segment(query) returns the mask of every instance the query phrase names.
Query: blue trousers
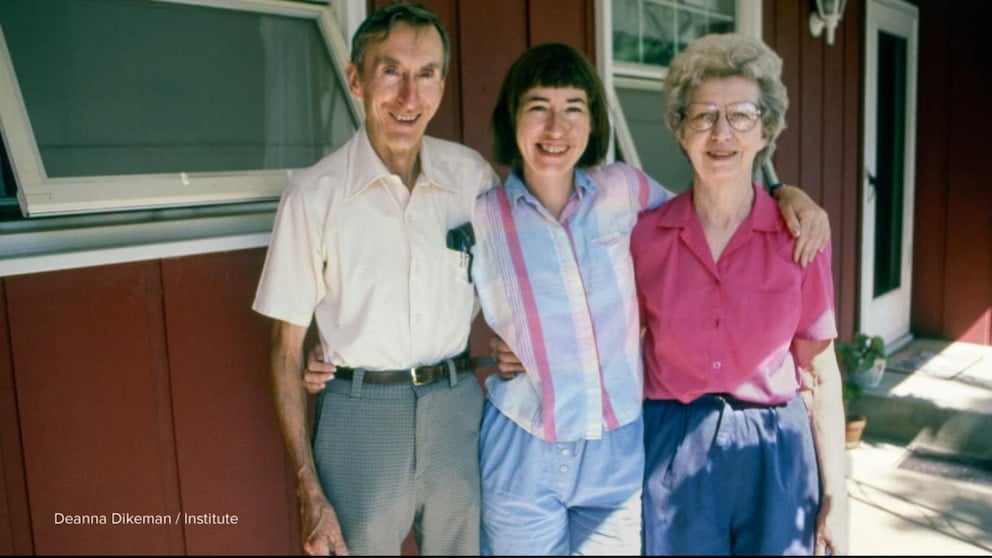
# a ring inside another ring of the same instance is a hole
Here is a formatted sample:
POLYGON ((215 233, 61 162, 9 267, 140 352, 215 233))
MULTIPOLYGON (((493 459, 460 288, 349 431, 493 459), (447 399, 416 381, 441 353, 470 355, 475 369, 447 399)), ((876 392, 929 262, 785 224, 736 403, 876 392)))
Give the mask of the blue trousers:
POLYGON ((539 439, 518 426, 486 402, 480 439, 482 483, 482 554, 504 555, 639 555, 641 543, 641 491, 644 468, 643 449, 643 428, 641 419, 604 434, 602 439, 567 442, 550 442, 539 439))
POLYGON ((644 406, 646 465, 644 492, 645 555, 812 555, 820 493, 817 462, 810 424, 804 403, 798 395, 785 406, 757 408, 738 405, 718 396, 706 395, 687 405, 674 400, 646 401, 644 406))

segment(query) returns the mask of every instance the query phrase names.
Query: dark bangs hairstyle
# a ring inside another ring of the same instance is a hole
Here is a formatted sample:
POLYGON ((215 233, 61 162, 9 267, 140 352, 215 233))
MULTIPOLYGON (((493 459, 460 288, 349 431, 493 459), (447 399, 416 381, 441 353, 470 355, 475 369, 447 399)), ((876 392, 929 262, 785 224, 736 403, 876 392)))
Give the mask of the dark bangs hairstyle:
POLYGON ((523 160, 516 141, 516 117, 523 95, 533 87, 573 87, 586 91, 591 127, 588 145, 577 163, 578 167, 585 168, 597 165, 605 158, 609 143, 609 121, 604 87, 592 63, 577 49, 561 43, 548 43, 535 46, 524 52, 512 65, 504 79, 497 103, 492 113, 491 126, 494 159, 497 164, 508 166, 517 172, 522 170, 523 160))

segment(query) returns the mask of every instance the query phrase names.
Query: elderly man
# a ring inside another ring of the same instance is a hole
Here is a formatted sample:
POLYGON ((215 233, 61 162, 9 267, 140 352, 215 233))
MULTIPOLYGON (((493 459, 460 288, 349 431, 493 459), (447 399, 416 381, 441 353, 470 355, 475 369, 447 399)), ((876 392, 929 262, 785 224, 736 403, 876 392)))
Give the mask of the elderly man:
POLYGON ((449 56, 449 38, 435 14, 418 5, 390 4, 371 14, 355 33, 347 77, 349 90, 364 103, 366 123, 347 144, 294 177, 282 197, 253 309, 273 319, 271 369, 276 408, 287 449, 296 472, 304 551, 313 554, 397 554, 412 525, 423 555, 479 554, 479 501, 478 436, 483 397, 473 372, 476 362, 466 355, 474 302, 466 252, 447 247, 446 232, 469 220, 476 196, 499 181, 490 164, 476 152, 458 144, 423 136, 442 99, 449 56), (323 352, 335 377, 318 396, 311 440, 307 418, 307 396, 301 381, 303 338, 312 319, 316 320, 323 352))

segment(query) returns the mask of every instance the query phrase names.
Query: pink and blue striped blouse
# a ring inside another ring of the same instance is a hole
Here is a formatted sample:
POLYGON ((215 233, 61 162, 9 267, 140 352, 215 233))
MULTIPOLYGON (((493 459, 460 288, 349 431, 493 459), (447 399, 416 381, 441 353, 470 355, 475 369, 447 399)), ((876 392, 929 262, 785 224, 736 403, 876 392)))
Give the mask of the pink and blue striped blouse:
POLYGON ((614 430, 639 418, 642 409, 643 383, 639 317, 632 262, 629 249, 631 233, 641 210, 657 207, 673 195, 642 172, 621 162, 575 172, 575 188, 559 219, 555 219, 528 190, 518 175, 511 174, 503 187, 491 190, 478 198, 473 219, 477 241, 472 273, 485 319, 494 332, 503 338, 528 370, 512 380, 503 380, 496 374, 486 379, 487 398, 506 416, 538 438, 548 441, 600 440, 604 431, 614 430))

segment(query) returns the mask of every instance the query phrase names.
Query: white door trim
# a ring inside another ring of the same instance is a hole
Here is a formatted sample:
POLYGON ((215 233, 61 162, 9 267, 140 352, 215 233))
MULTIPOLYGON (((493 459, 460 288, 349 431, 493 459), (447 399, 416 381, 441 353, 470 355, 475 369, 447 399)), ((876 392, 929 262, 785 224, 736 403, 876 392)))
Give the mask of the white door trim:
POLYGON ((910 323, 913 229, 913 214, 915 187, 915 163, 918 45, 918 9, 902 0, 867 0, 866 12, 864 112, 865 116, 863 185, 861 200, 862 215, 861 224, 860 331, 882 336, 891 351, 911 340, 910 323), (876 175, 877 167, 876 147, 878 138, 877 121, 879 102, 877 98, 878 54, 878 31, 883 31, 906 39, 906 76, 905 139, 902 154, 904 159, 901 263, 899 287, 876 297, 874 293, 874 277, 876 216, 875 189, 870 178, 876 175))

